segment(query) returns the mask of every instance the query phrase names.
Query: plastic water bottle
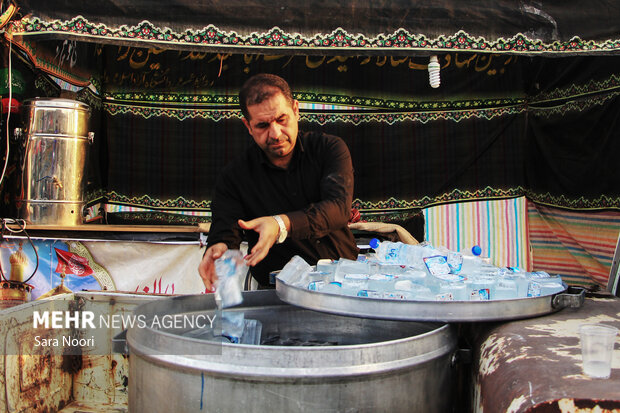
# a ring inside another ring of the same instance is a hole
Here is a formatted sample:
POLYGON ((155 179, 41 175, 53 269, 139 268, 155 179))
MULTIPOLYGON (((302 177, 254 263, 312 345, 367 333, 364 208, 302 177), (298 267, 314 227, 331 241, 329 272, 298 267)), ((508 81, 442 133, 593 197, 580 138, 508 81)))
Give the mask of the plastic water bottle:
POLYGON ((216 284, 216 300, 222 308, 225 308, 239 304, 243 301, 241 290, 241 284, 247 272, 248 268, 243 258, 243 254, 238 250, 231 249, 224 252, 221 257, 215 261, 215 270, 218 277, 216 284))
POLYGON ((469 300, 468 292, 466 286, 464 282, 441 282, 439 289, 439 293, 437 297, 439 301, 465 301, 469 300))
POLYGON ((308 272, 303 274, 299 282, 303 286, 310 290, 315 291, 321 291, 324 286, 329 283, 329 275, 321 272, 308 272))
POLYGON ((517 268, 511 267, 501 268, 499 272, 500 274, 500 280, 508 280, 513 282, 516 284, 517 294, 517 298, 527 298, 528 294, 530 280, 527 276, 527 274, 521 271, 517 268))
POLYGON ((420 285, 421 286, 416 286, 414 293, 415 293, 414 297, 415 300, 424 301, 434 301, 436 297, 436 293, 432 291, 429 287, 420 285))
POLYGON ((325 285, 321 291, 323 293, 333 294, 342 295, 344 294, 342 286, 342 284, 338 282, 330 282, 329 284, 325 285))
MULTIPOLYGON (((302 286, 303 281, 306 274, 312 272, 313 268, 302 258, 300 256, 294 255, 289 261, 282 269, 278 275, 278 279, 279 279, 289 285, 302 286)), ((307 288, 307 285, 303 285, 304 288, 307 288)))
POLYGON ((528 291, 528 296, 542 296, 554 294, 563 291, 564 288, 561 277, 551 275, 543 271, 535 271, 537 272, 526 273, 526 275, 530 280, 530 288, 528 291))
POLYGON ((316 271, 321 272, 329 274, 333 274, 337 265, 337 261, 336 261, 329 259, 319 259, 316 265, 316 271))
POLYGON ((483 275, 479 276, 470 278, 471 283, 470 286, 471 289, 470 292, 470 301, 485 301, 494 299, 496 283, 495 277, 483 275))
POLYGON ((493 298, 495 300, 515 299, 518 298, 518 291, 516 281, 504 278, 497 281, 495 288, 495 294, 493 298))
POLYGON ((392 274, 378 273, 377 274, 373 274, 368 277, 368 281, 367 288, 370 289, 383 292, 384 291, 394 290, 394 285, 397 279, 397 276, 392 274))
POLYGON ((369 242, 370 247, 374 249, 378 260, 383 263, 389 263, 423 268, 422 257, 436 255, 437 251, 431 247, 424 245, 415 245, 405 244, 401 242, 392 242, 386 241, 380 242, 378 239, 374 238, 369 242))
POLYGON ((367 280, 370 272, 369 262, 362 262, 355 260, 344 259, 340 259, 335 269, 334 274, 334 281, 339 282, 344 285, 345 278, 354 279, 359 277, 354 275, 364 276, 367 280))

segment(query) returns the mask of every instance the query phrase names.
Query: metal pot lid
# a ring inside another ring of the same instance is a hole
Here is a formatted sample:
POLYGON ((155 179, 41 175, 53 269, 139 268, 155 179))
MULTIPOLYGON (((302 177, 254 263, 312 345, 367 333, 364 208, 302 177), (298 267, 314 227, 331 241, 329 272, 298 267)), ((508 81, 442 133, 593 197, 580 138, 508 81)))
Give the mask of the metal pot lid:
POLYGON ((582 306, 585 295, 585 289, 574 287, 567 287, 564 282, 564 290, 556 294, 536 297, 501 300, 479 301, 429 301, 397 300, 378 298, 348 296, 314 291, 288 284, 279 278, 276 278, 276 290, 280 299, 290 304, 313 310, 340 315, 367 318, 407 321, 468 322, 513 320, 541 316, 557 311, 565 307, 577 308, 582 306))

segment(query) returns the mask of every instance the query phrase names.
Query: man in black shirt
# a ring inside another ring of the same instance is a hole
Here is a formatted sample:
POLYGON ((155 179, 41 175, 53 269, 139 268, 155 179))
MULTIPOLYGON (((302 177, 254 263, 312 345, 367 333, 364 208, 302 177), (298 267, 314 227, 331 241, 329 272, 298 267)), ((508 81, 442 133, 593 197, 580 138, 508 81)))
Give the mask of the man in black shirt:
POLYGON ((247 80, 239 94, 240 106, 244 117, 243 121, 255 143, 248 148, 242 156, 226 166, 218 178, 212 206, 212 223, 208 237, 208 247, 199 266, 199 274, 209 290, 216 278, 214 261, 228 249, 238 249, 245 233, 248 240, 248 254, 245 258, 253 276, 261 286, 269 286, 269 272, 280 269, 295 255, 299 255, 312 265, 322 258, 357 258, 358 250, 353 236, 347 225, 353 196, 353 168, 349 151, 343 140, 337 137, 314 132, 303 133, 298 130, 299 104, 293 97, 288 84, 280 77, 268 74, 259 74, 247 80))

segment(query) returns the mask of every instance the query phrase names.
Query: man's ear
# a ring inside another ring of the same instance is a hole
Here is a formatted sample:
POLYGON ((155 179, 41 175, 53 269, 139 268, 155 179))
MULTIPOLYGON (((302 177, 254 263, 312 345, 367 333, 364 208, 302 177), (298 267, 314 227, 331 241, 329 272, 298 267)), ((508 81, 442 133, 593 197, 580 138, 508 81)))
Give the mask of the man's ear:
POLYGON ((293 100, 293 103, 292 108, 295 115, 298 121, 300 119, 299 110, 299 104, 298 100, 293 100))
POLYGON ((247 121, 245 117, 243 117, 242 120, 243 124, 245 125, 248 130, 248 131, 251 135, 251 131, 252 132, 250 123, 247 121))

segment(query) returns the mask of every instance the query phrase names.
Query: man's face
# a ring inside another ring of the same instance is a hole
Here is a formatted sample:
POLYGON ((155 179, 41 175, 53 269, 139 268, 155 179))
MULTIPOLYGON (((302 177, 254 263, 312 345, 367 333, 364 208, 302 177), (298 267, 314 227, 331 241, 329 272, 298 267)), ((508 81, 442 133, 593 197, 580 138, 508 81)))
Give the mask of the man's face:
POLYGON ((258 104, 247 107, 249 119, 243 119, 243 121, 257 145, 262 149, 270 161, 275 165, 282 167, 286 167, 292 157, 298 131, 299 107, 298 101, 294 100, 292 107, 281 93, 278 92, 266 100, 258 104))

